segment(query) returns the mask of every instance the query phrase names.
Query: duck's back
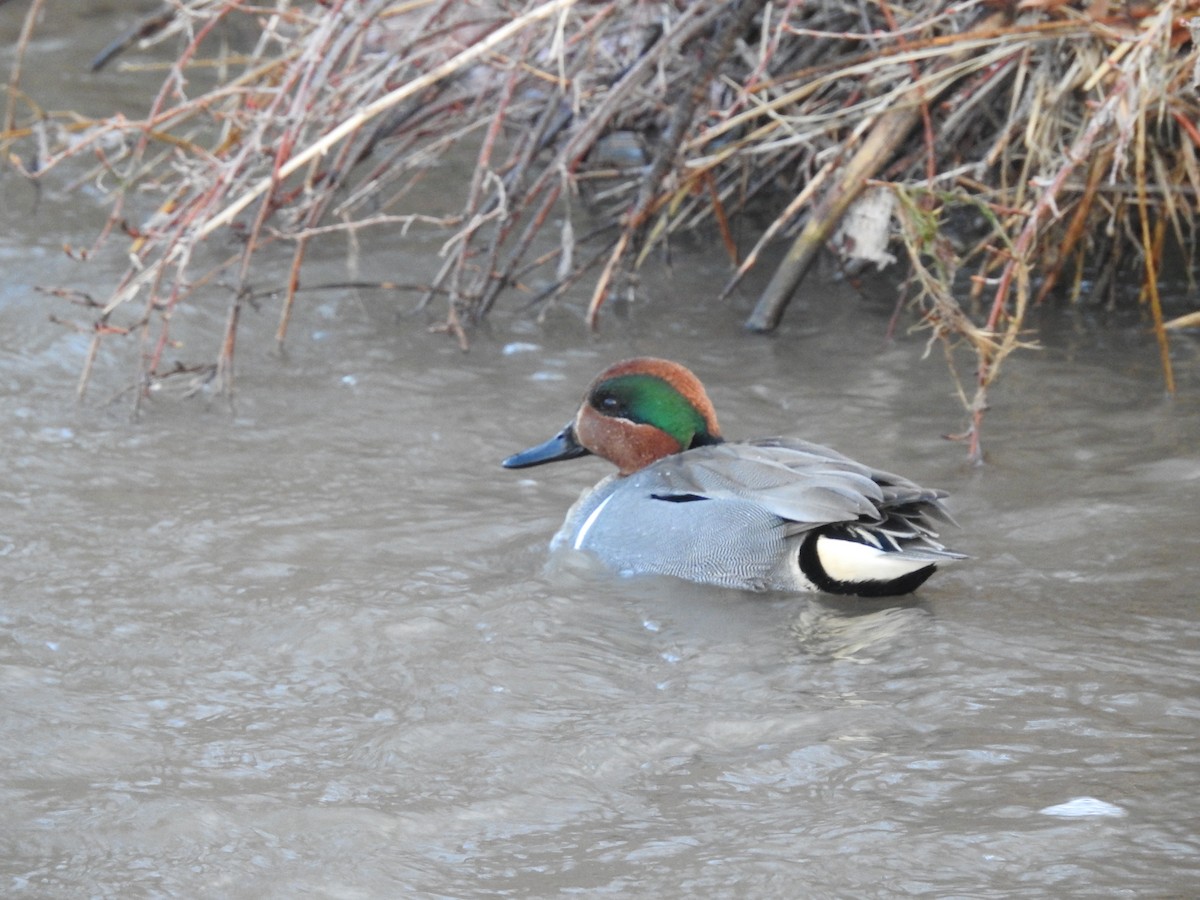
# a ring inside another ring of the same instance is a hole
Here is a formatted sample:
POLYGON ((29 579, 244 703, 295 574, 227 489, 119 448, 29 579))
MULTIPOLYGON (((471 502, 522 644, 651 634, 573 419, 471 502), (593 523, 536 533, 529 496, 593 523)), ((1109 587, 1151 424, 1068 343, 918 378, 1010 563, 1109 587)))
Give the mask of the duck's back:
POLYGON ((858 590, 844 569, 867 565, 869 556, 886 556, 885 580, 903 574, 909 581, 896 586, 910 590, 931 573, 935 562, 959 557, 936 543, 933 519, 949 520, 939 501, 940 493, 854 461, 826 447, 793 439, 774 438, 696 448, 661 460, 629 476, 607 478, 577 501, 552 544, 592 552, 611 568, 628 573, 660 573, 706 583, 751 590, 839 590, 848 583, 847 593, 894 593, 902 590, 858 590), (909 573, 928 569, 915 580, 909 573))

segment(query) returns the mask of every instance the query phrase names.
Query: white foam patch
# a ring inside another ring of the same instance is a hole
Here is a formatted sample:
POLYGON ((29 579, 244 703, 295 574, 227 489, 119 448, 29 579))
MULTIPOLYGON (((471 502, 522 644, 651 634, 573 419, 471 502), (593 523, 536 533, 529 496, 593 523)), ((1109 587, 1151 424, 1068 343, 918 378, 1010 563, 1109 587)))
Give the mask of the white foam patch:
POLYGON ((822 567, 828 576, 836 581, 847 582, 891 581, 930 565, 930 559, 914 559, 901 552, 889 552, 858 542, 826 537, 822 535, 817 538, 816 551, 822 567))
POLYGON ((1047 807, 1040 810, 1040 814, 1063 817, 1122 817, 1126 815, 1125 810, 1120 807, 1093 797, 1079 797, 1063 803, 1047 807))

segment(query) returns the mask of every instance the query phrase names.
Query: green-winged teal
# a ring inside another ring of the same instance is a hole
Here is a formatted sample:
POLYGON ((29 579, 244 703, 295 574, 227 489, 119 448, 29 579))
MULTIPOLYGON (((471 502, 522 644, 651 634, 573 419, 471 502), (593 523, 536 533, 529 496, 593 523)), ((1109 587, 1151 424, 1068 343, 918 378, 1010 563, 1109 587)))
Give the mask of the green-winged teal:
POLYGON ((866 596, 899 595, 916 590, 941 564, 965 558, 938 543, 935 522, 952 522, 941 501, 946 492, 923 488, 909 480, 859 463, 823 446, 785 437, 726 443, 703 385, 687 367, 665 360, 639 357, 612 365, 593 381, 577 414, 555 438, 503 460, 505 468, 522 468, 595 453, 620 469, 583 494, 572 507, 551 545, 590 552, 619 573, 660 573, 704 583, 749 590, 818 591, 866 596))

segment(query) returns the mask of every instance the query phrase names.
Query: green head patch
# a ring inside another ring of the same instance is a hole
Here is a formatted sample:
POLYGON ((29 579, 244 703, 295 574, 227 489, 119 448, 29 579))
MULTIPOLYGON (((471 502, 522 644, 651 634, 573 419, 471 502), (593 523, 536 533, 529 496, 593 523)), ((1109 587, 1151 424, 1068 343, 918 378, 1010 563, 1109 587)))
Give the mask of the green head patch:
POLYGON ((626 419, 635 423, 653 426, 673 437, 683 449, 719 442, 720 439, 710 434, 704 414, 686 397, 666 380, 653 375, 636 373, 616 376, 600 382, 593 390, 588 399, 589 405, 606 417, 626 419))

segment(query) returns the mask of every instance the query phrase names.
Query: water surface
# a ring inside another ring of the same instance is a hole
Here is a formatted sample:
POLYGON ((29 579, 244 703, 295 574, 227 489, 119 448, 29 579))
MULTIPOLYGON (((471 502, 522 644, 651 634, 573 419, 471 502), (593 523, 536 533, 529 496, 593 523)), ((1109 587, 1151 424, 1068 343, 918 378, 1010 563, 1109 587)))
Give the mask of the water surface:
MULTIPOLYGON (((812 897, 1190 895, 1200 873, 1194 799, 1200 794, 1200 641, 1196 507, 1200 484, 1200 388, 1195 337, 1176 341, 1181 396, 1163 398, 1154 347, 1142 322, 1048 313, 1043 350, 1013 358, 988 418, 988 466, 967 467, 963 448, 939 439, 963 421, 939 352, 923 360, 924 335, 884 338, 894 296, 879 282, 873 299, 831 280, 809 282, 778 336, 754 339, 738 333, 753 292, 725 305, 712 297, 728 270, 706 247, 677 245, 673 270, 648 269, 639 306, 609 312, 597 337, 582 330, 579 295, 539 325, 510 305, 499 309, 465 356, 395 297, 333 290, 305 297, 284 355, 272 350, 273 306, 246 315, 236 405, 168 389, 130 420, 130 345, 113 344, 82 407, 71 396, 87 339, 46 320, 70 310, 33 292, 33 285, 111 280, 119 261, 82 269, 59 253, 62 243, 87 244, 104 211, 99 195, 45 189, 35 213, 13 200, 26 188, 6 175, 0 222, 0 466, 0 698, 0 890, 11 897, 591 895, 812 897), (914 599, 886 603, 740 594, 656 579, 616 580, 569 561, 546 567, 545 545, 575 495, 607 472, 594 458, 514 473, 497 462, 562 427, 591 375, 615 359, 639 352, 681 359, 704 378, 730 437, 795 433, 948 490, 962 528, 945 536, 974 560, 935 576, 914 599)), ((380 235, 364 241, 360 277, 430 271, 435 244, 380 235)), ((225 299, 181 314, 182 357, 207 360, 225 299)), ((342 250, 332 246, 313 255, 311 283, 346 279, 342 250)), ((283 274, 264 262, 263 283, 283 274)))

